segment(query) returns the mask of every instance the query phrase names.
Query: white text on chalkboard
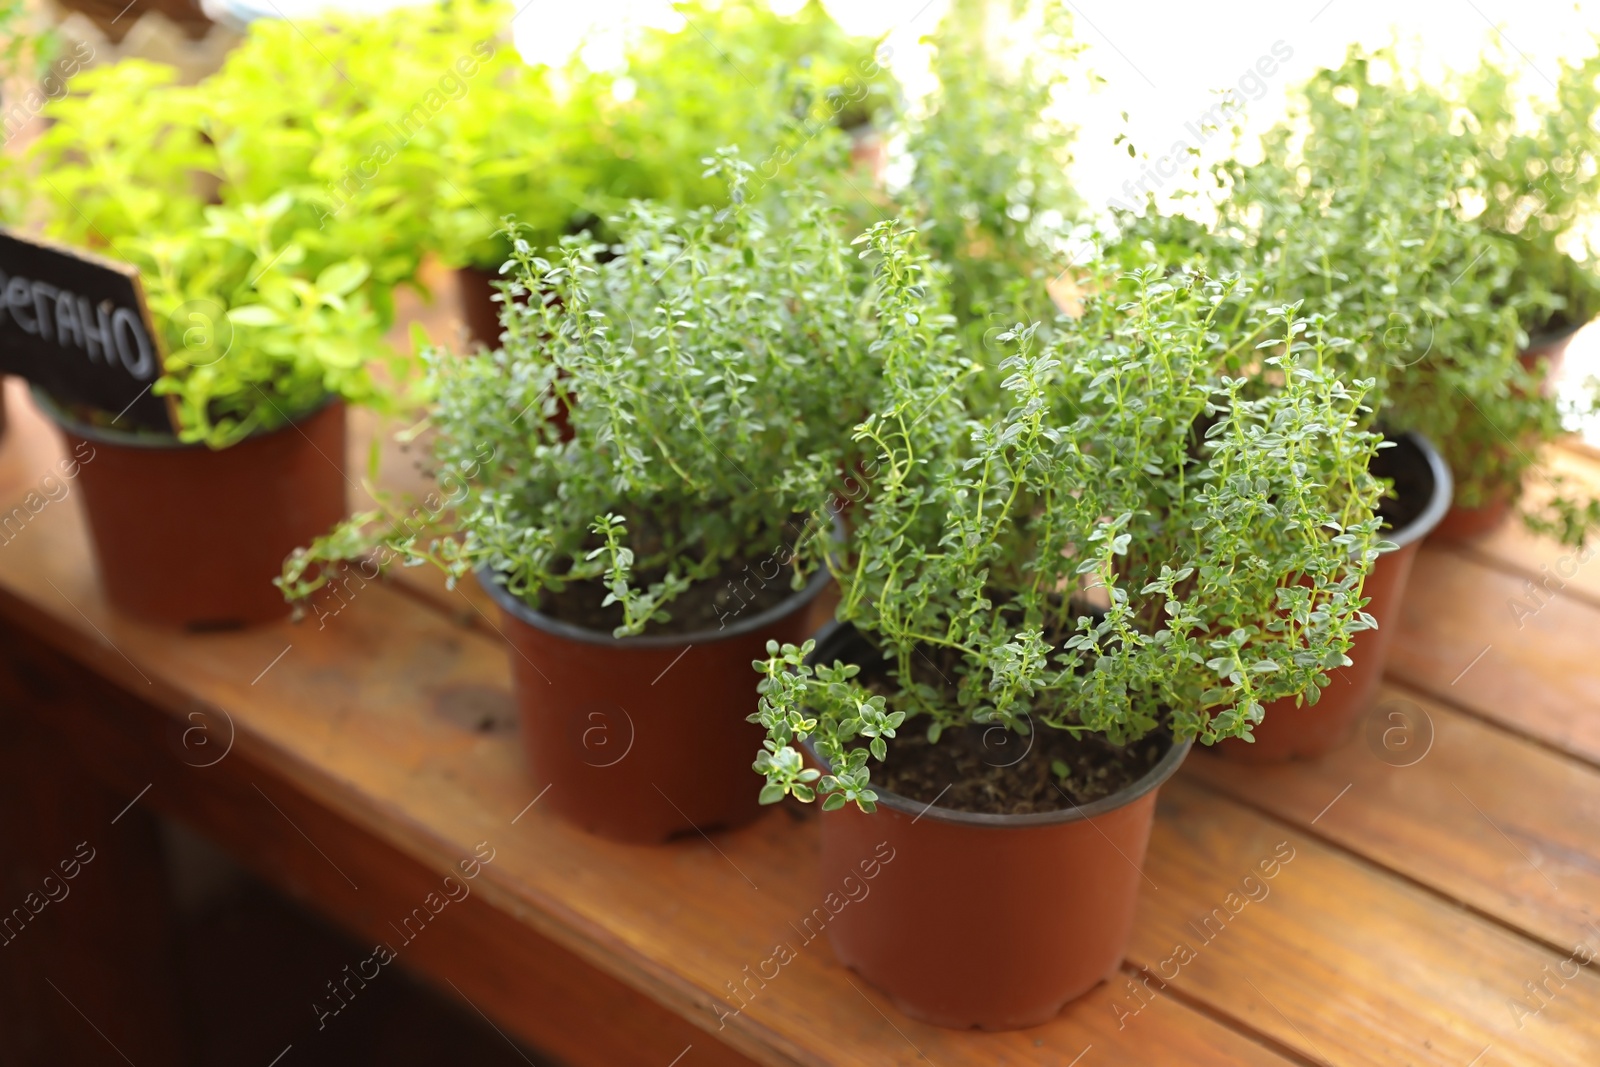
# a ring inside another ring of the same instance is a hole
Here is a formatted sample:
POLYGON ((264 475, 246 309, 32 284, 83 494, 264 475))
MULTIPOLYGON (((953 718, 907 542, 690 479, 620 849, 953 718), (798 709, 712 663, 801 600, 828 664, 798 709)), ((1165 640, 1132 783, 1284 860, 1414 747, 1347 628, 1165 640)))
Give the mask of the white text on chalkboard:
POLYGON ((87 298, 43 281, 0 274, 0 323, 8 316, 25 332, 63 348, 71 346, 84 350, 91 360, 111 364, 114 357, 132 377, 145 382, 157 376, 158 368, 153 345, 146 332, 138 310, 125 307, 113 307, 110 301, 101 301, 97 308, 87 298))

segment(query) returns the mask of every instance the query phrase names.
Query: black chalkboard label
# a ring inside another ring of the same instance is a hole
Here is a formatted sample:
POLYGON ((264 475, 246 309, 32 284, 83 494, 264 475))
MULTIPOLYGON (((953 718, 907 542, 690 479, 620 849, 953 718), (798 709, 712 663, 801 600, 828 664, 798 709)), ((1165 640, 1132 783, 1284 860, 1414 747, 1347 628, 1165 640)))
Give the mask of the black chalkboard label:
POLYGON ((64 407, 86 405, 106 414, 116 428, 172 430, 165 400, 150 391, 163 369, 163 355, 135 268, 76 249, 34 239, 0 228, 0 372, 15 374, 40 386, 64 407))

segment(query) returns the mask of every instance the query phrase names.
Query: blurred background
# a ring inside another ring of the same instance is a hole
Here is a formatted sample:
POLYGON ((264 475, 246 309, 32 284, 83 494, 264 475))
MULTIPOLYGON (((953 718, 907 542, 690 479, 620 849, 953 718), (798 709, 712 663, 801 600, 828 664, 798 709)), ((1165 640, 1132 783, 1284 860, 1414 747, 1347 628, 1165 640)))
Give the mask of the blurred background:
MULTIPOLYGON (((1071 183, 1089 206, 1137 205, 1147 189, 1169 206, 1197 156, 1202 165, 1228 155, 1237 123, 1247 156, 1254 138, 1285 116, 1289 91, 1322 67, 1338 67, 1352 43, 1372 48, 1398 41, 1426 76, 1473 65, 1486 47, 1514 57, 1520 77, 1532 95, 1553 94, 1557 60, 1592 54, 1600 28, 1600 7, 1546 0, 1450 0, 1403 4, 1373 0, 1300 0, 1158 5, 1088 0, 1070 5, 1089 78, 1074 77, 1058 100, 1059 119, 1077 129, 1071 183)), ((309 999, 323 978, 365 951, 307 912, 255 882, 207 843, 173 827, 166 842, 175 899, 187 938, 182 964, 196 1025, 205 1034, 206 1064, 236 1064, 283 1046, 316 1026, 309 999)), ((53 26, 58 52, 93 67, 135 55, 173 64, 192 82, 217 68, 251 21, 311 19, 330 5, 312 0, 24 0, 19 15, 38 27, 53 26)), ((316 1063, 468 1063, 538 1063, 537 1052, 518 1048, 471 1013, 407 982, 393 982, 353 1006, 335 1041, 316 1042, 316 1063)), ((526 0, 512 22, 517 49, 529 61, 558 63, 575 52, 595 70, 622 65, 629 33, 642 25, 677 30, 683 21, 666 0, 526 0)), ((924 38, 947 12, 947 0, 835 0, 824 5, 847 32, 880 39, 878 54, 913 100, 934 85, 924 38)), ((15 65, 5 70, 7 152, 37 133, 36 114, 11 121, 35 84, 15 65)), ((1565 389, 1600 371, 1600 334, 1591 326, 1567 350, 1565 389)), ((405 20, 407 5, 392 0, 331 5, 405 20)), ((885 174, 889 185, 905 179, 891 138, 885 174)), ((1600 424, 1582 427, 1590 445, 1600 445, 1600 424)), ((780 13, 801 7, 799 0, 778 0, 780 13)))
MULTIPOLYGON (((1397 43, 1409 64, 1433 81, 1448 69, 1470 70, 1486 50, 1506 57, 1532 97, 1554 95, 1559 60, 1592 54, 1600 27, 1600 6, 1550 0, 1440 0, 1403 4, 1363 0, 1245 0, 1209 5, 1137 5, 1087 0, 1070 5, 1077 42, 1084 48, 1079 73, 1058 87, 1058 117, 1077 132, 1070 184, 1090 207, 1138 206, 1149 189, 1164 209, 1182 206, 1173 197, 1197 162, 1203 167, 1230 154, 1236 125, 1247 160, 1260 134, 1285 117, 1290 91, 1323 67, 1338 67, 1353 44, 1369 49, 1397 43)), ((257 19, 308 19, 328 9, 406 17, 406 0, 113 0, 12 0, 36 26, 54 25, 62 55, 87 56, 86 67, 134 55, 173 64, 192 82, 215 70, 249 24, 257 19)), ((627 41, 644 26, 680 31, 685 23, 669 0, 596 0, 581 4, 528 0, 517 7, 511 31, 518 50, 529 62, 560 65, 575 53, 592 69, 625 69, 627 41)), ((936 86, 925 38, 949 10, 949 0, 833 0, 822 5, 846 32, 880 40, 879 58, 904 87, 911 104, 936 86)), ((1558 390, 1573 399, 1600 367, 1600 339, 1589 329, 1570 345, 1558 390)), ((890 142, 885 177, 890 187, 909 178, 909 167, 890 142)), ((6 86, 10 110, 33 87, 28 78, 11 70, 6 86)), ((1600 445, 1600 420, 1569 419, 1590 446, 1600 445)), ((801 9, 806 0, 778 0, 770 6, 783 15, 801 9)), ((27 139, 7 118, 7 141, 27 139)))
MULTIPOLYGON (((1245 102, 1239 118, 1247 134, 1257 134, 1284 117, 1288 91, 1321 67, 1338 66, 1350 44, 1374 48, 1395 41, 1414 47, 1423 75, 1473 66, 1489 41, 1519 58, 1531 92, 1553 91, 1557 60, 1593 53, 1600 26, 1600 6, 1547 0, 1438 0, 1400 4, 1363 0, 1241 0, 1205 5, 1163 4, 1150 6, 1088 0, 1070 4, 1088 68, 1104 80, 1095 86, 1075 82, 1062 105, 1078 133, 1076 185, 1091 203, 1124 196, 1123 183, 1138 180, 1142 165, 1111 141, 1126 130, 1139 150, 1157 161, 1180 142, 1202 150, 1205 161, 1225 155, 1226 136, 1206 138, 1194 132, 1221 94, 1236 89, 1245 102), (1260 74, 1263 58, 1272 74, 1260 74)), ((191 65, 196 74, 217 63, 243 27, 256 18, 306 19, 320 11, 389 12, 403 19, 406 0, 134 0, 24 0, 33 17, 58 24, 65 42, 89 41, 97 64, 132 54, 191 65)), ((517 48, 531 62, 558 62, 577 50, 591 67, 623 63, 623 46, 631 27, 682 27, 669 0, 594 0, 581 4, 528 0, 512 21, 517 48)), ((822 4, 847 33, 880 38, 890 47, 886 64, 913 96, 932 87, 928 50, 919 41, 934 29, 949 7, 948 0, 834 0, 822 4)), ((776 0, 772 9, 785 14, 803 8, 805 0, 776 0)))

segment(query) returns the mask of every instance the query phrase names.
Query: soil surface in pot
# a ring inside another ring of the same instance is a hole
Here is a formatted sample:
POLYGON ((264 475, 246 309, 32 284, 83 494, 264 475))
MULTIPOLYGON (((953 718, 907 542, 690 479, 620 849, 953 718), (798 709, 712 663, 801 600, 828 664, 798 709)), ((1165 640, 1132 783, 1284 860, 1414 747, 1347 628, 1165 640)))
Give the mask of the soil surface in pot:
MULTIPOLYGON (((1127 746, 1117 746, 1092 733, 1076 739, 1066 731, 1041 726, 1024 736, 997 724, 958 727, 944 730, 936 743, 928 741, 924 723, 913 719, 899 730, 889 746, 886 761, 869 760, 873 784, 909 799, 962 811, 1000 815, 1050 812, 1080 806, 1119 792, 1145 776, 1172 747, 1171 733, 1161 730, 1127 746), (1054 773, 1057 762, 1069 771, 1064 778, 1054 773)), ((896 688, 884 663, 876 661, 863 643, 849 659, 863 667, 858 681, 873 692, 884 696, 893 709, 896 688)), ((948 688, 936 663, 923 656, 917 681, 935 688, 948 688)), ((947 650, 933 650, 936 657, 947 650)))
POLYGON ((1385 530, 1400 530, 1411 524, 1427 509, 1434 487, 1433 475, 1426 458, 1414 445, 1402 438, 1394 438, 1394 447, 1381 449, 1369 465, 1370 473, 1376 477, 1393 481, 1392 489, 1379 501, 1378 512, 1385 530))
MULTIPOLYGON (((781 603, 797 592, 792 587, 793 568, 777 566, 782 554, 775 550, 764 555, 734 558, 714 579, 698 581, 664 607, 671 617, 666 623, 652 623, 645 632, 651 635, 684 634, 718 629, 755 616, 781 603)), ((545 615, 588 630, 609 633, 624 623, 624 612, 620 604, 601 606, 609 591, 603 581, 593 580, 569 583, 560 594, 545 594, 537 609, 545 615)), ((635 576, 634 586, 645 586, 662 578, 661 574, 635 576)))
POLYGON ((1143 778, 1161 759, 1173 744, 1169 735, 1160 732, 1120 748, 1093 734, 1077 740, 1063 730, 1039 728, 1030 736, 1019 735, 999 725, 945 730, 937 743, 930 743, 920 725, 913 722, 911 730, 901 730, 891 744, 886 762, 871 761, 873 783, 912 800, 963 811, 994 814, 1025 814, 1054 811, 1084 805, 1119 792, 1143 778), (1052 767, 1060 761, 1070 773, 1059 779, 1052 767))

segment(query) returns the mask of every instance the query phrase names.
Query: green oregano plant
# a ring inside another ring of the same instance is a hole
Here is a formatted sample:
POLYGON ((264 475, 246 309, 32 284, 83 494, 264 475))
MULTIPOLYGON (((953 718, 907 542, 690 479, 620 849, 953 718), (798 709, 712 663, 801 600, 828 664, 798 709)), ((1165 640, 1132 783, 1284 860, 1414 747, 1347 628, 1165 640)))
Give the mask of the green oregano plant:
POLYGON ((50 123, 5 172, 8 215, 39 223, 51 238, 111 254, 125 238, 173 231, 201 223, 206 199, 203 186, 212 158, 198 123, 201 102, 193 87, 178 85, 175 68, 139 59, 131 59, 82 71, 42 110, 50 123))
MULTIPOLYGON (((172 234, 202 225, 208 205, 239 209, 289 193, 292 204, 277 226, 301 251, 300 276, 312 280, 329 267, 359 257, 370 272, 364 291, 385 327, 393 320, 393 287, 415 284, 424 254, 434 250, 455 258, 464 245, 490 244, 505 205, 488 201, 472 178, 488 184, 550 169, 564 147, 548 136, 543 71, 523 64, 508 38, 515 7, 506 0, 451 0, 408 7, 402 16, 323 12, 303 19, 257 19, 220 69, 194 85, 178 85, 176 69, 134 58, 84 72, 44 109, 52 125, 28 148, 9 193, 63 241, 111 248, 128 238, 172 234), (498 152, 509 139, 523 146, 520 161, 498 152)), ((537 220, 539 204, 518 205, 537 220)))
MULTIPOLYGON (((131 181, 73 204, 52 203, 44 227, 48 233, 112 256, 138 269, 165 356, 152 393, 167 397, 178 439, 220 450, 256 433, 279 429, 331 397, 386 410, 397 405, 405 370, 383 340, 382 319, 375 309, 370 266, 362 257, 316 257, 307 250, 296 219, 311 207, 288 190, 259 203, 207 205, 178 196, 163 198, 131 181)), ((86 139, 80 164, 55 170, 37 189, 52 201, 96 176, 112 182, 138 154, 108 125, 76 115, 70 106, 51 136, 68 127, 102 131, 106 140, 86 139)), ((169 75, 155 65, 131 63, 83 74, 96 98, 112 86, 152 85, 159 100, 169 75)), ((197 141, 172 130, 141 129, 131 121, 121 133, 152 138, 148 146, 155 153, 170 145, 174 167, 197 162, 202 151, 197 141)), ((95 424, 113 424, 116 411, 72 410, 73 416, 95 424)), ((179 173, 173 180, 189 181, 193 174, 179 173)), ((63 104, 87 105, 71 96, 63 104)))
POLYGON ((725 614, 716 598, 724 577, 775 558, 798 588, 830 541, 826 525, 806 521, 836 490, 852 463, 851 434, 879 377, 880 325, 868 299, 868 283, 825 200, 808 191, 793 191, 781 226, 743 199, 751 167, 731 153, 720 153, 706 170, 728 186, 730 208, 679 214, 642 202, 611 222, 619 242, 606 248, 581 235, 546 253, 517 236, 507 271, 514 289, 533 298, 502 309, 503 348, 464 356, 430 352, 435 462, 441 475, 465 478, 453 519, 419 529, 383 512, 364 515, 287 562, 282 584, 292 599, 310 596, 324 581, 325 564, 379 543, 407 562, 433 561, 456 577, 480 565, 531 606, 574 623, 624 636, 663 628, 716 628, 725 614))
MULTIPOLYGON (((1001 407, 973 407, 969 388, 940 389, 954 375, 965 385, 984 370, 962 367, 948 349, 903 332, 886 346, 886 402, 855 429, 879 454, 877 472, 846 550, 829 560, 843 595, 838 614, 883 654, 882 678, 865 685, 860 664, 806 665, 814 645, 769 647, 756 715, 769 734, 754 768, 766 778, 762 800, 824 797, 824 808, 875 806, 869 758, 884 758, 898 730, 923 729, 932 743, 951 728, 974 724, 1098 734, 1120 746, 1165 728, 1177 739, 1247 736, 1272 700, 1298 696, 1315 703, 1326 673, 1343 665, 1353 633, 1370 626, 1360 586, 1377 552, 1379 483, 1366 470, 1381 439, 1364 429, 1366 381, 1346 383, 1333 373, 1345 341, 1328 332, 1321 318, 1249 293, 1239 278, 1152 269, 1109 280, 1077 320, 1063 320, 1047 344, 1033 325, 1008 332, 1001 407), (810 743, 830 770, 806 769, 796 744, 810 743)), ((902 280, 893 295, 910 310, 922 302, 914 284, 902 280)), ((904 255, 878 235, 885 259, 904 255)))
MULTIPOLYGON (((331 263, 358 255, 367 262, 374 284, 367 287, 386 326, 393 316, 392 288, 416 282, 423 256, 448 240, 439 216, 440 199, 456 192, 446 178, 450 141, 463 117, 483 108, 493 80, 522 65, 506 36, 515 8, 502 0, 451 0, 407 6, 400 14, 323 11, 310 18, 256 20, 222 67, 193 90, 194 118, 208 141, 208 168, 220 180, 219 197, 226 203, 264 202, 282 190, 295 194, 295 211, 286 221, 304 252, 306 273, 313 276, 331 263)), ((494 232, 499 220, 492 207, 475 209, 472 222, 480 236, 494 232)), ((542 139, 523 126, 524 141, 536 145, 542 139)))
POLYGON ((125 239, 119 248, 141 272, 153 316, 163 336, 166 360, 152 392, 169 397, 181 440, 221 449, 255 433, 276 430, 332 397, 388 412, 400 406, 405 366, 385 344, 379 318, 368 298, 369 266, 359 257, 327 264, 308 277, 304 272, 305 249, 294 241, 285 220, 298 206, 288 192, 259 205, 205 208, 203 224, 177 232, 125 239))
MULTIPOLYGON (((6 172, 8 208, 52 237, 126 262, 138 268, 165 352, 162 375, 153 386, 154 394, 169 397, 179 439, 223 449, 254 433, 278 429, 332 396, 371 406, 391 406, 402 369, 382 340, 393 279, 415 269, 415 260, 392 270, 389 281, 375 279, 374 263, 356 247, 364 243, 319 227, 323 192, 306 176, 268 189, 258 201, 234 176, 242 159, 239 137, 228 136, 215 117, 254 109, 257 120, 269 105, 235 85, 256 49, 199 87, 178 85, 173 68, 134 59, 83 72, 45 110, 53 123, 6 172)), ((74 411, 75 417, 109 423, 118 412, 74 411)), ((278 166, 292 154, 287 144, 278 144, 278 166)))

